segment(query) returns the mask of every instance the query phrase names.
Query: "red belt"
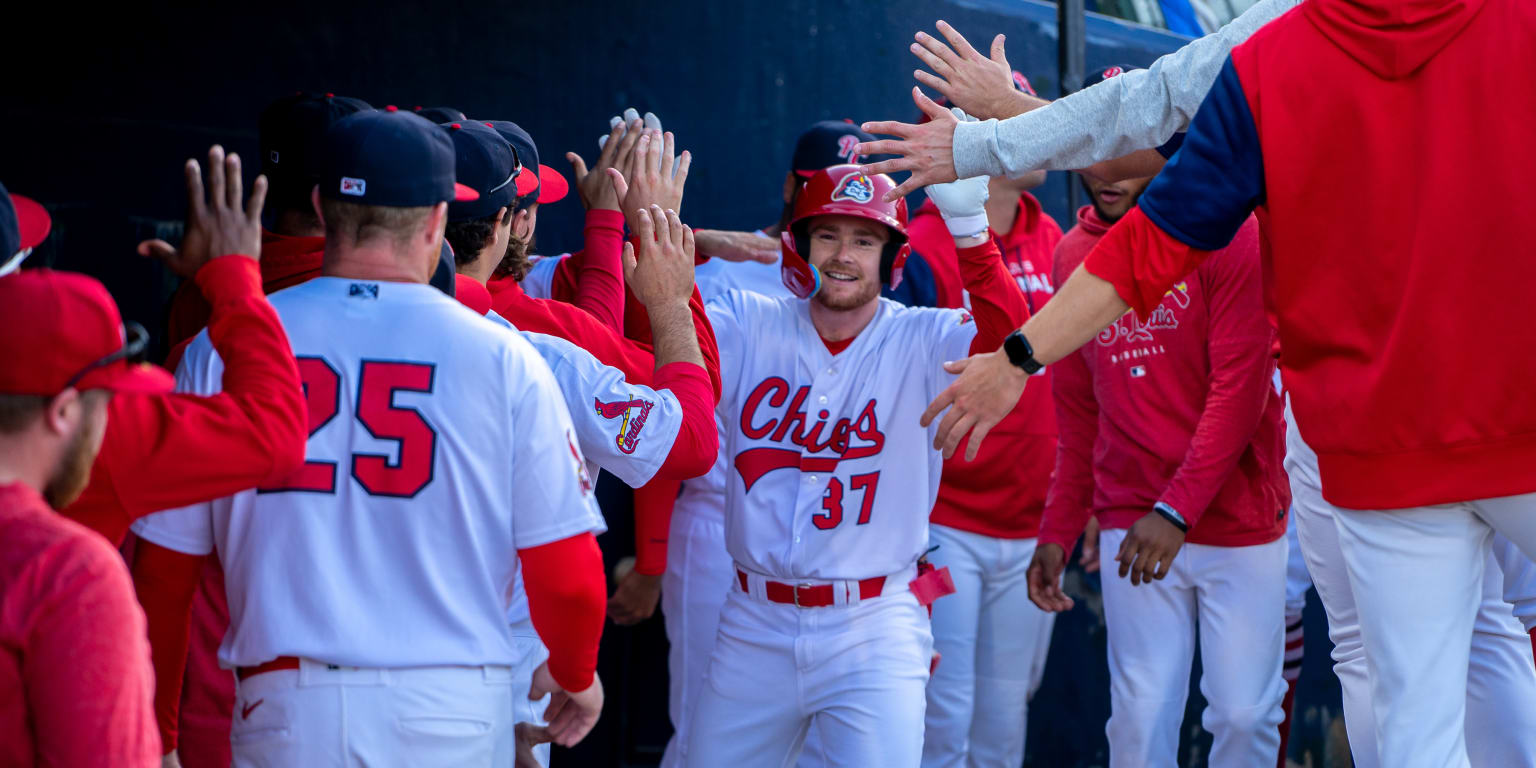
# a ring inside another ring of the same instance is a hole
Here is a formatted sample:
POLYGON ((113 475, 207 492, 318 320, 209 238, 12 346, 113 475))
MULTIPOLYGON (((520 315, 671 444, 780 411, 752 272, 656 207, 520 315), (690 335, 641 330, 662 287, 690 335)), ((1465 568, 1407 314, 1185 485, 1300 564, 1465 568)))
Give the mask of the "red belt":
POLYGON ((300 662, 297 657, 283 656, 253 667, 243 667, 237 668, 236 672, 238 680, 244 680, 252 676, 269 672, 284 670, 299 670, 300 662))
MULTIPOLYGON (((829 584, 817 585, 795 585, 771 581, 765 581, 765 596, 770 602, 794 605, 801 607, 828 607, 836 604, 834 585, 829 584)), ((881 576, 858 581, 860 601, 881 596, 887 577, 881 576)), ((748 575, 738 568, 738 582, 743 592, 750 592, 748 575)))

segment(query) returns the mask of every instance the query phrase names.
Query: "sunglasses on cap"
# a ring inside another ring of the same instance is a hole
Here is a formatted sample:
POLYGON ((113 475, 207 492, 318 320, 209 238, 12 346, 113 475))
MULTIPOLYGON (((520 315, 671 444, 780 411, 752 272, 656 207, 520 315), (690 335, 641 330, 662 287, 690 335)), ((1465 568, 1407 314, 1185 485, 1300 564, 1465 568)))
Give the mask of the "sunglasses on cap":
POLYGON ((144 327, 135 321, 124 322, 125 343, 120 349, 89 364, 68 380, 61 390, 72 388, 91 372, 100 368, 120 362, 137 363, 145 362, 149 339, 149 335, 144 327))

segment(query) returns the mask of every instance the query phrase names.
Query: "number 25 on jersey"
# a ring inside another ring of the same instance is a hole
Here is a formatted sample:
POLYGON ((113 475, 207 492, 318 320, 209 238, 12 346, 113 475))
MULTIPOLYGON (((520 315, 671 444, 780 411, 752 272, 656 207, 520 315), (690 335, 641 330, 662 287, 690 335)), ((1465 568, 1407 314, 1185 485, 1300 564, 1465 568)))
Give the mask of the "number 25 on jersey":
MULTIPOLYGON (((400 391, 432 393, 435 374, 435 365, 403 361, 363 360, 360 364, 354 418, 374 439, 395 441, 399 448, 394 462, 388 454, 353 452, 349 458, 351 475, 369 495, 404 498, 414 497, 432 481, 437 432, 417 409, 394 405, 395 394, 400 391)), ((322 357, 297 357, 308 410, 308 433, 311 438, 334 423, 340 411, 342 377, 333 365, 322 357)), ((335 494, 337 485, 337 461, 315 456, 310 452, 305 463, 275 487, 259 488, 258 493, 302 492, 335 494)))

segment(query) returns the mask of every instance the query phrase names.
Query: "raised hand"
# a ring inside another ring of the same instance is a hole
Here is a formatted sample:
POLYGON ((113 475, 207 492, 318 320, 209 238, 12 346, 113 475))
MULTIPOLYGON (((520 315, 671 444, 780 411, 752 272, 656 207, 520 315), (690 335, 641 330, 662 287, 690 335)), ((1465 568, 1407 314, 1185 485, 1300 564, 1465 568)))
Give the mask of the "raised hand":
POLYGON ((530 739, 546 739, 565 747, 570 747, 580 742, 591 730, 600 716, 605 695, 601 681, 594 673, 593 683, 586 689, 578 692, 567 692, 553 679, 546 663, 540 665, 534 673, 529 695, 529 701, 538 701, 548 694, 552 694, 550 703, 542 717, 549 723, 542 728, 532 727, 526 730, 530 739))
POLYGON ((698 252, 710 258, 717 258, 733 262, 744 262, 753 261, 768 264, 777 264, 780 258, 780 242, 776 239, 759 236, 755 233, 700 229, 694 230, 698 252))
POLYGON ((183 239, 179 250, 163 240, 155 239, 141 242, 137 248, 139 255, 160 259, 173 273, 189 279, 207 262, 219 256, 237 254, 259 259, 261 240, 261 214, 267 190, 267 178, 261 174, 255 180, 250 198, 242 208, 243 192, 240 157, 236 154, 225 155, 222 146, 214 145, 208 152, 209 179, 208 192, 205 196, 200 166, 195 159, 187 159, 184 170, 188 199, 188 210, 183 239))
POLYGON ((638 118, 628 124, 620 122, 612 124, 610 132, 600 144, 601 150, 590 171, 581 156, 574 152, 566 152, 566 159, 571 163, 579 196, 586 209, 620 210, 620 202, 617 194, 607 175, 608 168, 626 168, 631 161, 631 155, 641 135, 641 123, 638 118))
POLYGON ((950 182, 958 178, 955 170, 952 145, 957 120, 955 116, 914 87, 913 102, 930 118, 929 122, 917 125, 891 121, 868 122, 862 125, 863 130, 870 133, 894 135, 898 139, 861 142, 855 150, 861 154, 892 154, 898 157, 864 166, 867 173, 894 173, 900 171, 911 171, 911 177, 884 196, 885 201, 890 202, 928 185, 950 182))
POLYGON ((1146 514, 1130 527, 1115 557, 1119 564, 1119 576, 1124 579, 1129 575, 1132 586, 1165 578, 1185 540, 1185 533, 1155 511, 1146 514))
POLYGON ((621 193, 620 206, 625 215, 627 224, 632 232, 637 231, 636 212, 656 206, 664 210, 679 211, 687 177, 691 164, 691 154, 686 151, 677 156, 673 134, 647 129, 639 136, 637 145, 630 157, 630 162, 619 168, 627 185, 621 193))
POLYGON ((990 431, 1014 408, 1022 394, 1028 376, 1010 362, 1002 350, 989 353, 979 353, 963 360, 944 363, 945 371, 960 376, 932 401, 921 417, 921 425, 926 428, 939 414, 947 409, 934 438, 934 449, 941 450, 946 460, 954 455, 962 439, 969 433, 965 455, 967 461, 974 460, 980 445, 990 431))
POLYGON ((947 23, 941 20, 935 25, 948 44, 924 32, 918 31, 910 50, 934 72, 914 71, 914 77, 921 83, 940 93, 952 104, 982 119, 1011 117, 1049 102, 1030 96, 1017 89, 1004 50, 1005 35, 999 34, 992 40, 990 57, 985 56, 972 47, 965 37, 947 23))
POLYGON ((623 254, 626 283, 639 301, 648 308, 671 303, 685 306, 692 294, 695 246, 693 233, 672 210, 665 211, 653 204, 649 209, 637 210, 635 232, 640 248, 637 256, 634 245, 626 242, 623 254))

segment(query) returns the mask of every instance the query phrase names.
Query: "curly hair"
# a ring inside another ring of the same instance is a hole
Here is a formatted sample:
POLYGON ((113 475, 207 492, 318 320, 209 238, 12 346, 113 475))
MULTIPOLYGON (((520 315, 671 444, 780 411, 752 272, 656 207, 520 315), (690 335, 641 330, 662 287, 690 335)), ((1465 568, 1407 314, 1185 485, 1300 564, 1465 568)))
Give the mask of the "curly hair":
POLYGON ((509 277, 520 282, 527 274, 532 266, 529 256, 533 246, 533 241, 531 237, 526 240, 514 234, 510 238, 500 262, 493 273, 496 278, 504 278, 509 277))
POLYGON ((456 265, 460 267, 466 266, 477 261, 486 245, 492 239, 498 219, 493 213, 488 217, 448 223, 445 230, 445 236, 453 250, 456 265))

